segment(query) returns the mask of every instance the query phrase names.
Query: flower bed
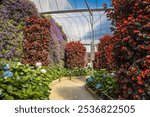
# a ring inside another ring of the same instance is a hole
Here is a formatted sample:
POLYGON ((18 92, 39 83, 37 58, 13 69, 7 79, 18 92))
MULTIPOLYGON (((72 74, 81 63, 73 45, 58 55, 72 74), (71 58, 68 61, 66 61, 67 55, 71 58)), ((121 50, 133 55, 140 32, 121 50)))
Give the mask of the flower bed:
POLYGON ((20 63, 14 63, 10 64, 4 64, 0 65, 0 100, 25 100, 27 99, 42 100, 46 99, 47 100, 49 99, 50 91, 51 90, 49 87, 50 83, 54 80, 59 79, 62 77, 69 77, 76 76, 80 75, 81 72, 83 76, 85 76, 89 75, 89 73, 86 69, 82 69, 81 71, 78 69, 72 71, 62 68, 64 67, 56 66, 48 67, 44 66, 43 67, 41 63, 36 63, 36 65, 34 66, 25 65, 20 63))
POLYGON ((115 74, 113 72, 111 73, 108 72, 104 69, 101 70, 94 73, 94 76, 91 76, 86 79, 88 88, 92 89, 92 91, 96 93, 101 99, 116 99, 116 95, 117 93, 115 92, 117 88, 115 74))
POLYGON ((11 100, 16 99, 14 100, 21 99, 48 99, 49 93, 49 84, 54 76, 47 73, 45 73, 49 71, 48 70, 44 68, 32 68, 28 65, 24 65, 20 63, 16 63, 12 65, 10 65, 8 64, 0 66, 0 99, 7 100, 11 100))

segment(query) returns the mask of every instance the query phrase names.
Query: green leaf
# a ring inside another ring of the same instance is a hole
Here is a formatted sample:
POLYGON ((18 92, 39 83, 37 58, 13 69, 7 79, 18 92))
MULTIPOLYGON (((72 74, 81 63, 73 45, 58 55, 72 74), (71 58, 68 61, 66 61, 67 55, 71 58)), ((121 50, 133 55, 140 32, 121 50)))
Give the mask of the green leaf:
POLYGON ((12 85, 9 85, 7 88, 7 92, 12 93, 13 92, 13 88, 12 85))

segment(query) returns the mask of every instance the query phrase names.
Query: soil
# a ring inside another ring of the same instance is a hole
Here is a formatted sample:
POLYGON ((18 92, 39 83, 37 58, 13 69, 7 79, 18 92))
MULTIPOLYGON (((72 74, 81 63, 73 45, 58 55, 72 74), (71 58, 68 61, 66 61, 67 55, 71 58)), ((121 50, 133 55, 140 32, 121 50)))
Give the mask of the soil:
POLYGON ((52 100, 94 100, 94 99, 90 93, 85 89, 85 77, 74 77, 70 80, 71 79, 64 77, 66 78, 61 78, 61 79, 60 83, 59 80, 57 80, 53 81, 51 85, 50 86, 52 90, 51 89, 51 93, 49 97, 52 100))

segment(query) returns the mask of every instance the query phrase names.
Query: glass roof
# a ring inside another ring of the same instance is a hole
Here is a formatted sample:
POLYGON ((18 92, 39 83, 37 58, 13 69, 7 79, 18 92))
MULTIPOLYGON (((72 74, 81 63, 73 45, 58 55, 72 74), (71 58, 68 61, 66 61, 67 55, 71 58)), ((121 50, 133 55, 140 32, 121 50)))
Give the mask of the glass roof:
MULTIPOLYGON (((90 14, 87 10, 87 12, 78 12, 60 13, 56 13, 50 14, 55 20, 55 21, 63 27, 63 30, 66 34, 68 38, 68 40, 79 40, 84 44, 91 44, 92 36, 92 32, 90 20, 90 14)), ((59 11, 74 10, 88 9, 88 6, 91 9, 102 9, 104 4, 106 3, 108 7, 111 7, 111 0, 30 0, 34 2, 37 8, 40 13, 49 12, 59 11)), ((111 34, 110 28, 111 22, 109 21, 108 20, 104 11, 92 11, 94 22, 93 20, 94 33, 95 45, 98 41, 98 37, 99 38, 105 34, 111 34)))
POLYGON ((86 1, 88 2, 90 8, 101 8, 104 6, 102 5, 106 3, 108 6, 109 8, 111 5, 111 0, 32 0, 30 0, 34 2, 37 7, 40 13, 41 12, 53 11, 66 10, 81 9, 87 9, 86 1))

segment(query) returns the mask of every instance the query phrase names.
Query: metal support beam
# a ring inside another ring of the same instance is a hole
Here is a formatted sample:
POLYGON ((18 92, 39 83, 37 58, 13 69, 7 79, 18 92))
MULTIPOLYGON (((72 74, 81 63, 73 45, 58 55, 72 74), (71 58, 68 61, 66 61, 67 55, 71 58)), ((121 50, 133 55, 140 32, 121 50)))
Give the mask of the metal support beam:
POLYGON ((94 67, 93 63, 95 58, 94 59, 95 47, 94 43, 95 45, 94 40, 95 37, 94 32, 94 20, 93 13, 90 8, 87 0, 85 0, 85 2, 87 6, 90 16, 89 15, 90 19, 90 22, 92 31, 92 35, 91 48, 91 57, 92 71, 92 77, 94 73, 94 68, 93 65, 94 67))
MULTIPOLYGON (((83 42, 83 45, 87 46, 91 46, 91 44, 84 44, 83 42)), ((96 46, 99 44, 94 44, 96 46)))
MULTIPOLYGON (((77 9, 73 10, 66 10, 52 11, 44 12, 40 12, 40 14, 53 14, 66 13, 70 13, 83 12, 89 12, 89 9, 77 9)), ((105 11, 106 9, 102 8, 98 8, 96 9, 90 9, 91 12, 96 11, 94 12, 98 11, 97 12, 101 11, 105 11)), ((107 8, 108 11, 109 10, 113 10, 113 8, 107 8)))

